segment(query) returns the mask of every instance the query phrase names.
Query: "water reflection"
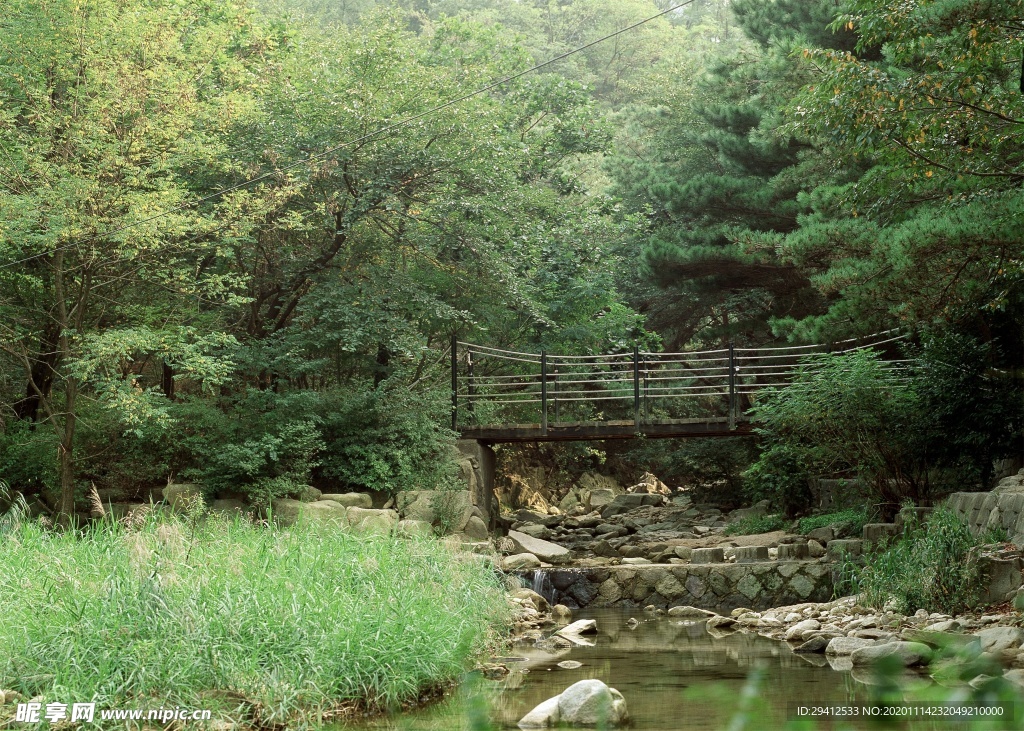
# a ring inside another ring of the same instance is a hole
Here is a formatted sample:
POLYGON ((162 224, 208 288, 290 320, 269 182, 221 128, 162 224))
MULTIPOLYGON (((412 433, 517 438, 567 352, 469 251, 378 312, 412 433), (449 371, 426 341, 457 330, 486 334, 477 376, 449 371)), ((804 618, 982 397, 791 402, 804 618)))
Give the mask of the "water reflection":
POLYGON ((536 705, 581 679, 598 678, 622 692, 627 701, 633 731, 717 731, 728 727, 747 679, 755 668, 760 668, 761 690, 754 729, 782 728, 795 719, 795 706, 808 703, 839 705, 867 701, 869 689, 853 678, 846 664, 837 672, 825 657, 794 654, 787 645, 752 634, 734 633, 713 638, 701 623, 673 620, 617 610, 591 610, 584 617, 597 619, 598 633, 593 646, 578 646, 558 651, 544 651, 528 644, 515 647, 508 655, 523 661, 506 663, 514 670, 504 681, 481 681, 474 693, 461 692, 445 703, 400 717, 378 719, 353 727, 365 731, 460 731, 479 731, 487 720, 497 728, 515 728, 518 720, 536 705), (583 663, 576 669, 562 669, 556 664, 569 659, 583 663), (631 615, 641 621, 634 629, 626 625, 631 615), (468 719, 477 718, 475 727, 468 719))

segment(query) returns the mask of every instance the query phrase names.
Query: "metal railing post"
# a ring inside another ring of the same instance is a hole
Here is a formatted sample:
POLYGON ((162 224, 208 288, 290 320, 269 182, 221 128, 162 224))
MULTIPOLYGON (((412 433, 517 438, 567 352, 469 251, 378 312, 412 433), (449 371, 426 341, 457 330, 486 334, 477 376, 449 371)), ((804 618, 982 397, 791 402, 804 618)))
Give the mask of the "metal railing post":
POLYGON ((458 373, 457 336, 453 335, 451 339, 451 422, 453 431, 457 431, 458 383, 458 373))
POLYGON ((560 422, 560 415, 558 395, 559 393, 558 374, 557 367, 553 369, 552 382, 554 392, 553 396, 554 406, 554 420, 556 424, 560 422))
POLYGON ((475 394, 474 373, 474 365, 472 357, 472 350, 467 350, 467 410, 471 417, 474 413, 474 398, 475 394))
POLYGON ((547 356, 546 351, 542 351, 541 356, 541 426, 542 436, 547 436, 548 430, 547 403, 547 356))
POLYGON ((728 349, 729 361, 729 379, 728 383, 729 389, 729 429, 734 430, 736 426, 736 371, 734 342, 730 340, 728 349))
POLYGON ((633 380, 634 402, 634 426, 639 430, 641 422, 640 415, 640 387, 639 364, 639 356, 638 345, 634 343, 633 352, 633 380))

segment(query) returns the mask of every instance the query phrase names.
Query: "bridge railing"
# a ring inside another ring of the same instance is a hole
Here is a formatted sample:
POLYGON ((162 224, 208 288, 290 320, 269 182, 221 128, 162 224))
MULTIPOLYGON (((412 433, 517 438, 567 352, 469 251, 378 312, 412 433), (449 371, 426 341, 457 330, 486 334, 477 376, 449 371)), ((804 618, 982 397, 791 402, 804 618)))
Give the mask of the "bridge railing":
MULTIPOLYGON (((681 404, 703 414, 727 419, 732 429, 763 388, 790 384, 797 375, 807 372, 808 356, 828 352, 845 352, 865 348, 878 348, 906 337, 891 330, 877 335, 829 344, 752 348, 729 346, 716 349, 673 353, 633 352, 595 355, 562 355, 513 351, 452 340, 452 429, 458 430, 460 422, 474 424, 495 420, 537 420, 544 435, 550 425, 579 419, 583 412, 611 414, 633 421, 637 429, 652 419, 656 411, 678 410, 681 404)), ((908 361, 893 358, 885 362, 888 368, 901 369, 908 361)))

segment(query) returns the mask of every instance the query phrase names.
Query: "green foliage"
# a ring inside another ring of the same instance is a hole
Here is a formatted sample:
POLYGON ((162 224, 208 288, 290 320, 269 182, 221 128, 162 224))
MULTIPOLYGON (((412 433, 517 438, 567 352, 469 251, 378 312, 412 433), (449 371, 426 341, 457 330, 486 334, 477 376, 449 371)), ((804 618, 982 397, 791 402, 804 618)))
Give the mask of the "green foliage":
POLYGON ((1020 455, 1021 436, 1024 425, 1024 388, 1009 369, 1013 362, 999 342, 984 342, 969 334, 954 330, 926 334, 921 347, 912 351, 920 360, 915 366, 913 385, 922 398, 927 417, 928 432, 927 446, 932 462, 957 471, 960 484, 976 482, 982 490, 990 488, 994 460, 1020 455))
POLYGON ((770 444, 744 474, 744 490, 750 501, 757 501, 767 499, 791 518, 811 506, 812 496, 809 484, 810 472, 806 450, 791 444, 781 442, 770 444))
POLYGON ((454 449, 455 434, 444 425, 449 416, 449 395, 439 391, 420 394, 402 389, 394 390, 379 389, 345 398, 335 398, 322 405, 324 449, 319 473, 326 477, 338 480, 352 490, 375 490, 393 493, 404 490, 441 489, 452 485, 455 478, 454 449))
POLYGON ((430 507, 434 515, 434 529, 437 535, 444 536, 452 534, 459 528, 463 513, 462 507, 464 503, 459 499, 465 494, 463 489, 440 489, 435 491, 430 500, 430 507))
POLYGON ((800 534, 805 534, 812 530, 838 524, 846 525, 846 534, 856 536, 862 535, 864 525, 871 521, 868 510, 862 506, 861 508, 851 508, 840 511, 809 516, 800 519, 798 530, 800 534))
POLYGON ((750 470, 753 484, 763 486, 779 499, 791 494, 790 509, 800 507, 800 500, 809 498, 805 477, 851 472, 870 488, 883 513, 891 515, 907 497, 919 502, 931 493, 929 465, 920 436, 922 420, 926 418, 919 394, 869 349, 842 354, 824 354, 808 357, 789 386, 770 392, 753 409, 758 431, 770 446, 750 470))
POLYGON ((168 458, 172 468, 186 478, 200 482, 209 494, 224 490, 242 491, 262 505, 270 499, 295 492, 308 483, 324 446, 319 428, 320 420, 315 411, 317 400, 315 394, 304 392, 282 394, 252 389, 220 404, 199 398, 190 398, 176 404, 173 410, 177 427, 170 433, 168 458))
POLYGON ((975 537, 967 525, 955 512, 943 507, 934 511, 922 525, 909 525, 907 533, 884 550, 873 556, 867 564, 853 574, 851 586, 842 588, 860 594, 865 604, 877 608, 891 602, 897 611, 907 614, 923 609, 930 612, 959 613, 979 607, 986 585, 977 548, 989 541, 990 536, 975 537))
POLYGON ((770 532, 785 529, 789 522, 779 515, 773 514, 759 516, 749 516, 731 523, 725 529, 726 535, 750 535, 770 532))
POLYGON ((21 597, 6 610, 0 633, 0 685, 48 702, 87 697, 102 707, 175 707, 212 708, 217 716, 234 718, 256 727, 306 728, 320 725, 325 711, 383 709, 418 700, 421 693, 458 678, 491 639, 491 626, 501 626, 507 609, 500 581, 480 562, 463 560, 441 542, 380 536, 354 536, 336 529, 294 528, 282 532, 212 517, 191 529, 174 519, 150 519, 136 532, 108 522, 88 529, 84 535, 47 533, 30 523, 21 526, 14 540, 0 541, 0 561, 8 568, 0 579, 2 593, 21 597), (383 611, 366 611, 370 601, 383 611))
POLYGON ((36 494, 47 488, 54 489, 60 484, 53 455, 57 448, 57 441, 52 431, 33 428, 32 424, 16 421, 9 424, 6 432, 0 432, 0 472, 10 487, 17 491, 27 494, 36 494))

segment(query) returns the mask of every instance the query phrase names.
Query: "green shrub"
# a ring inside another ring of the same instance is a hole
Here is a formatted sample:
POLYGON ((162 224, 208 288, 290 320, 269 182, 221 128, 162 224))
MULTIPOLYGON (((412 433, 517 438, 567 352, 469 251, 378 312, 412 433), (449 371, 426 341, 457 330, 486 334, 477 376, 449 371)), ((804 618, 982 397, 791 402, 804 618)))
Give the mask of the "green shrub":
POLYGON ((453 457, 453 447, 457 435, 444 425, 450 423, 449 397, 440 392, 417 393, 404 389, 387 390, 383 388, 325 399, 321 408, 323 416, 322 430, 325 446, 319 472, 327 478, 339 480, 352 490, 377 490, 391 492, 419 489, 442 489, 452 484, 456 467, 453 457))
POLYGON ((836 512, 810 516, 799 519, 799 533, 805 534, 812 530, 837 524, 845 524, 847 528, 847 534, 858 536, 862 534, 864 525, 871 521, 866 507, 859 508, 852 508, 836 512))
POLYGON ((806 358, 792 384, 770 392, 754 409, 758 432, 769 447, 747 474, 755 490, 777 495, 776 500, 787 500, 794 506, 809 498, 809 488, 803 484, 803 475, 856 474, 870 490, 872 499, 889 518, 908 497, 918 504, 930 495, 932 471, 923 439, 929 418, 921 398, 911 384, 894 372, 873 351, 863 350, 840 354, 820 354, 806 358))
POLYGON ((346 707, 380 707, 416 701, 422 692, 458 678, 491 639, 490 629, 505 620, 507 608, 499 578, 481 562, 467 559, 435 539, 406 540, 389 536, 355 536, 339 530, 307 526, 281 531, 213 518, 192 525, 176 520, 150 518, 137 532, 106 522, 81 534, 45 532, 32 522, 21 524, 14 540, 0 540, 0 595, 18 600, 6 602, 0 629, 0 686, 50 701, 93 700, 101 707, 203 707, 256 728, 322 727, 318 714, 346 707))
POLYGON ((726 526, 725 531, 726 535, 750 535, 770 532, 772 531, 783 530, 787 527, 788 523, 782 516, 771 514, 773 515, 755 516, 751 516, 740 519, 726 526))
POLYGON ((760 455, 758 459, 744 474, 744 491, 750 501, 758 501, 766 499, 775 507, 781 510, 791 518, 812 504, 813 498, 809 485, 810 474, 806 463, 808 458, 803 450, 785 443, 779 443, 771 446, 760 455))
POLYGON ((922 525, 911 525, 904 536, 879 553, 872 556, 866 566, 848 572, 849 583, 840 590, 860 593, 866 605, 879 608, 890 602, 902 613, 911 614, 920 609, 932 612, 957 613, 972 609, 981 604, 986 582, 977 549, 990 540, 990 536, 975 537, 970 531, 966 523, 953 511, 943 507, 934 511, 922 525))

